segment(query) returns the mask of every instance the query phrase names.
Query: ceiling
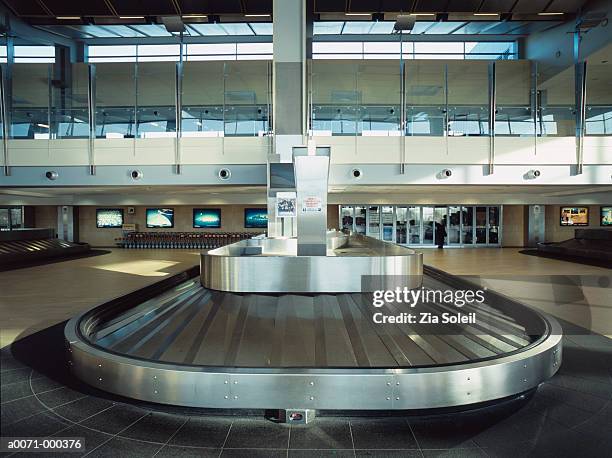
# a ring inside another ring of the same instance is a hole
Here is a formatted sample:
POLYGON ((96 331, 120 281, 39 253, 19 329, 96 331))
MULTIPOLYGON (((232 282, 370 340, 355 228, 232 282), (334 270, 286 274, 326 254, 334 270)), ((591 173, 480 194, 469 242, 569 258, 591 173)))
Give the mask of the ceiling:
MULTIPOLYGON (((273 0, 85 0, 2 0, 19 17, 31 19, 54 19, 59 16, 104 17, 135 16, 205 15, 271 15, 273 0)), ((586 0, 312 0, 313 9, 316 14, 341 13, 391 13, 395 12, 414 13, 496 13, 535 14, 546 12, 576 13, 586 0)))

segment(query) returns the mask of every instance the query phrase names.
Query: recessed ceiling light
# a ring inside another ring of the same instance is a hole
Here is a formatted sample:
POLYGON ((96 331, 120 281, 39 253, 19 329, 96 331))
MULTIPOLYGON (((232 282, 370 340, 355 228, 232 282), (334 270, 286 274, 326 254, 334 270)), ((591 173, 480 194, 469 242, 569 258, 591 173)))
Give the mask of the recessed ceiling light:
POLYGON ((345 13, 346 16, 371 16, 372 13, 345 13))
POLYGON ((433 13, 411 13, 410 16, 434 16, 437 14, 433 13))
POLYGON ((562 15, 566 14, 562 12, 541 12, 537 15, 544 16, 561 15, 562 15))
POLYGON ((270 14, 246 14, 243 16, 248 17, 270 17, 270 14))
POLYGON ((80 16, 57 16, 56 19, 59 20, 79 20, 81 19, 80 16))
POLYGON ((501 14, 499 13, 475 13, 472 15, 477 16, 498 16, 501 14))
POLYGON ((144 19, 144 16, 119 16, 119 19, 144 19))
POLYGON ((182 17, 187 19, 192 18, 206 18, 209 16, 202 14, 189 14, 187 15, 183 15, 182 17))

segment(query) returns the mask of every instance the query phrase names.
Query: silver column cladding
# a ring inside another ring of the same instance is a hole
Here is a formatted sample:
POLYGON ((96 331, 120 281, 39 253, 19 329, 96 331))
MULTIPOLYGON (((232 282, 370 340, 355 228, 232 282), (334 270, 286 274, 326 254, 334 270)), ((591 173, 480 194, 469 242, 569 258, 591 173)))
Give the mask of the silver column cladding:
POLYGON ((327 214, 327 199, 330 156, 330 147, 317 147, 309 151, 309 147, 293 147, 293 157, 295 173, 295 180, 297 195, 297 236, 298 240, 297 251, 297 256, 325 256, 327 252, 326 244, 327 214))

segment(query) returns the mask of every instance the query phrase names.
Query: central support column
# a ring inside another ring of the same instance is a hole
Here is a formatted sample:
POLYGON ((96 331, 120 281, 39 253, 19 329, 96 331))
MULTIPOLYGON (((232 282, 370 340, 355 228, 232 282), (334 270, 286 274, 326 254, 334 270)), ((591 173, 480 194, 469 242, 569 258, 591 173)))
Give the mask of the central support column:
POLYGON ((297 256, 326 256, 327 252, 327 199, 330 157, 330 147, 318 147, 310 150, 306 147, 293 147, 293 154, 297 200, 297 256))

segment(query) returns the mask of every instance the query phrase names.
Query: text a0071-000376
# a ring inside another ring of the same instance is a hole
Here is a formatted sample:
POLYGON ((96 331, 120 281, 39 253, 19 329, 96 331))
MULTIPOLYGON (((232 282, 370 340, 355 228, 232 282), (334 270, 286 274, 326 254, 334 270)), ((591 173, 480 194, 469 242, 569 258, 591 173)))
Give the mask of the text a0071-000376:
POLYGON ((428 312, 411 313, 405 312, 393 315, 387 315, 381 312, 379 312, 372 315, 375 324, 476 324, 476 315, 474 312, 465 314, 457 313, 443 313, 439 315, 428 312))

